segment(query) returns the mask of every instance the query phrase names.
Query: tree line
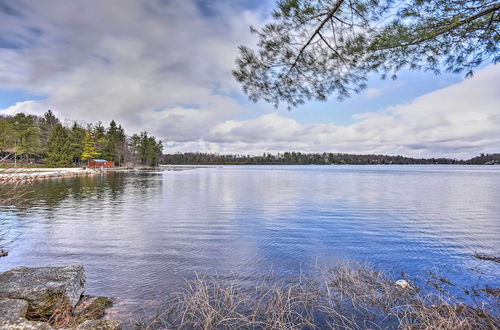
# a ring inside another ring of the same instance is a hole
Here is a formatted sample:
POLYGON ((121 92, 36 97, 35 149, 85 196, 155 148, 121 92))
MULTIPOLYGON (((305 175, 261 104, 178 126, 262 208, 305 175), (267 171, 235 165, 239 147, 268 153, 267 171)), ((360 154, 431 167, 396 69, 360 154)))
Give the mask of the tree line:
POLYGON ((198 165, 301 165, 314 165, 348 164, 355 165, 382 164, 486 164, 500 164, 500 154, 483 155, 467 160, 461 160, 446 158, 415 158, 400 156, 393 156, 369 154, 365 155, 338 153, 311 153, 289 152, 275 154, 267 153, 260 155, 245 155, 231 154, 227 155, 208 153, 186 153, 166 154, 161 156, 161 164, 183 165, 187 164, 198 165))
POLYGON ((112 161, 117 165, 134 165, 157 166, 163 151, 162 141, 153 136, 149 136, 146 131, 139 134, 127 135, 122 127, 112 120, 107 128, 100 121, 94 124, 82 124, 74 121, 69 125, 65 125, 49 109, 43 116, 39 116, 22 113, 10 116, 0 116, 0 153, 2 157, 9 157, 13 160, 30 163, 37 162, 44 162, 47 166, 65 167, 83 164, 92 159, 99 158, 112 161))

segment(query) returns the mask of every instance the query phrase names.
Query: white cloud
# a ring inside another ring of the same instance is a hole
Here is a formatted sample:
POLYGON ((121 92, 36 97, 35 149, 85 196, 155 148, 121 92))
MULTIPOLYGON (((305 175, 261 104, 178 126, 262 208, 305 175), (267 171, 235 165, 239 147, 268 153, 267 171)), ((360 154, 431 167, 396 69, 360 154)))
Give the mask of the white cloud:
POLYGON ((382 90, 378 88, 367 88, 367 89, 364 94, 365 99, 371 99, 376 98, 382 94, 382 90))
POLYGON ((490 66, 477 73, 475 77, 419 97, 409 103, 398 105, 376 112, 357 115, 358 123, 346 126, 340 126, 330 123, 301 124, 278 113, 268 114, 252 120, 242 121, 230 120, 220 124, 211 130, 206 141, 219 144, 223 152, 234 152, 244 150, 250 150, 255 153, 265 151, 282 151, 286 150, 371 153, 400 154, 418 156, 433 156, 468 157, 483 152, 498 152, 500 144, 500 95, 496 84, 500 76, 500 66, 490 66))
POLYGON ((48 0, 43 2, 19 1, 16 5, 25 16, 17 17, 0 12, 0 34, 10 37, 13 43, 19 43, 20 49, 0 48, 0 88, 18 88, 49 95, 47 99, 16 104, 2 112, 28 111, 41 114, 50 108, 59 116, 79 120, 108 122, 113 118, 132 131, 145 130, 171 139, 173 135, 181 141, 194 138, 207 127, 245 111, 230 94, 240 89, 232 77, 230 69, 237 53, 237 44, 250 42, 249 25, 261 25, 258 12, 245 11, 228 4, 217 8, 218 15, 214 17, 204 15, 193 0, 167 2, 159 0, 69 1, 48 0), (185 108, 185 104, 198 104, 197 110, 185 108), (34 35, 34 29, 41 32, 34 35))

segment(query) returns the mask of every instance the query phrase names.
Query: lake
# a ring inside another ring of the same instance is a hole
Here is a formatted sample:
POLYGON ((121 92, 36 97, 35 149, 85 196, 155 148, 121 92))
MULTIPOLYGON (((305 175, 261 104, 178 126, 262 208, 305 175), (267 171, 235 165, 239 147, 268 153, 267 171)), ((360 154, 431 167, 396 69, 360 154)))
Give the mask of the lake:
POLYGON ((160 301, 197 273, 241 278, 249 281, 271 271, 280 276, 294 275, 318 267, 326 267, 344 259, 370 262, 376 267, 397 275, 402 271, 415 278, 426 278, 428 270, 444 275, 456 284, 455 288, 478 285, 500 286, 500 264, 473 258, 474 252, 498 255, 500 251, 500 166, 469 166, 424 165, 420 166, 227 166, 200 168, 187 168, 181 171, 156 171, 132 173, 117 172, 99 176, 49 180, 37 182, 32 193, 25 197, 24 207, 0 210, 4 228, 10 228, 9 236, 15 238, 8 257, 0 259, 0 272, 19 265, 34 266, 83 264, 88 274, 87 293, 121 298, 128 309, 144 307, 146 302, 160 301))

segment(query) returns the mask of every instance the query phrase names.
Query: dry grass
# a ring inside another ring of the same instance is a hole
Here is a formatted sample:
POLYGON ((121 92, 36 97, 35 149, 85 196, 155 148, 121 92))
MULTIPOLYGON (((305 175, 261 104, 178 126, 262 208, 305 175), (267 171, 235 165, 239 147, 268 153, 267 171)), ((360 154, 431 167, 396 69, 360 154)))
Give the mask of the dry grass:
POLYGON ((314 281, 301 276, 292 281, 279 280, 272 277, 265 278, 251 288, 243 286, 236 280, 213 277, 197 276, 195 280, 188 283, 182 291, 172 297, 170 308, 148 322, 135 322, 138 329, 289 329, 385 329, 389 328, 408 329, 500 329, 500 319, 483 305, 469 306, 439 293, 423 295, 413 282, 409 281, 410 287, 402 288, 396 285, 394 279, 382 272, 375 271, 367 265, 343 264, 323 272, 314 281))
POLYGON ((47 313, 47 310, 28 310, 26 317, 29 320, 42 322, 46 322, 56 329, 61 329, 74 328, 87 320, 97 320, 102 319, 105 315, 106 309, 112 306, 113 304, 111 299, 106 297, 83 296, 77 306, 73 307, 63 295, 59 295, 54 298, 53 304, 57 307, 55 309, 51 308, 55 306, 50 305, 50 312, 47 313))

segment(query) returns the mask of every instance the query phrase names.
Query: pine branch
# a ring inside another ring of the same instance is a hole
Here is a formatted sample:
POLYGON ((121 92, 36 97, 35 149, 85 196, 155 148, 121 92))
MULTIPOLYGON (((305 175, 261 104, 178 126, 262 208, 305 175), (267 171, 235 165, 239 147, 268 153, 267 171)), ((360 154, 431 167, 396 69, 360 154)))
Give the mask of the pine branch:
POLYGON ((320 24, 303 47, 302 47, 294 61, 292 65, 285 76, 286 78, 290 73, 293 69, 294 69, 302 55, 305 50, 313 40, 319 33, 323 27, 334 15, 340 7, 344 1, 345 0, 339 0, 334 7, 330 10, 325 18, 320 24))

